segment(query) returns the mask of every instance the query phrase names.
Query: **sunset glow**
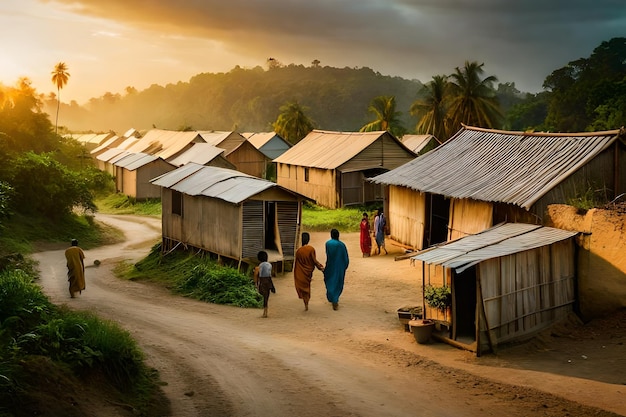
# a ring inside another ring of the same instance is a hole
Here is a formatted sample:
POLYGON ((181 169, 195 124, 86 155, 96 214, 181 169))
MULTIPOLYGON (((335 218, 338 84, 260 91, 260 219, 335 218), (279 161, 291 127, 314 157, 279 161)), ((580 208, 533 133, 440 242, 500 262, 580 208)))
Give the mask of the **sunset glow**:
POLYGON ((64 61, 72 75, 63 92, 63 102, 75 100, 80 104, 109 92, 118 93, 131 86, 141 90, 153 84, 164 85, 188 80, 193 75, 204 72, 225 72, 238 65, 245 68, 264 66, 270 56, 285 64, 293 63, 308 66, 316 59, 323 65, 342 67, 368 67, 383 74, 427 81, 434 75, 450 73, 467 59, 483 62, 488 73, 497 75, 501 82, 514 82, 521 91, 538 92, 546 76, 571 61, 588 55, 601 41, 623 35, 626 24, 626 8, 616 6, 615 1, 573 2, 565 9, 550 6, 550 2, 528 1, 522 5, 503 0, 449 1, 421 0, 410 2, 399 0, 289 1, 271 0, 260 2, 242 0, 224 1, 153 1, 147 9, 145 3, 122 0, 11 0, 0 2, 0 82, 11 86, 22 76, 30 77, 37 92, 47 94, 55 91, 49 75, 56 62, 64 61))

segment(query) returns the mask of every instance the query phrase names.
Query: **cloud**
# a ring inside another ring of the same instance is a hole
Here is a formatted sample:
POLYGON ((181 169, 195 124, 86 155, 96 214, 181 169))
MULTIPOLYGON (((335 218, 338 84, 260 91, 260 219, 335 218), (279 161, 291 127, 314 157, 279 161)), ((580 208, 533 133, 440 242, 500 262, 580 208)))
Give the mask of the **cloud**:
POLYGON ((240 0, 154 0, 149 2, 122 0, 56 0, 55 4, 63 4, 66 11, 100 19, 108 19, 132 29, 149 31, 155 45, 166 41, 155 38, 167 38, 192 54, 183 44, 208 45, 210 49, 197 51, 198 61, 205 62, 211 58, 205 54, 218 50, 233 57, 239 55, 242 67, 253 61, 262 65, 269 55, 284 63, 308 64, 318 58, 323 65, 342 66, 366 66, 386 74, 419 79, 427 83, 433 75, 450 73, 467 60, 484 62, 487 75, 496 75, 502 81, 513 81, 524 91, 538 91, 545 77, 571 60, 588 56, 602 41, 625 34, 626 10, 622 0, 527 0, 523 1, 495 0, 269 0, 260 1, 240 0))

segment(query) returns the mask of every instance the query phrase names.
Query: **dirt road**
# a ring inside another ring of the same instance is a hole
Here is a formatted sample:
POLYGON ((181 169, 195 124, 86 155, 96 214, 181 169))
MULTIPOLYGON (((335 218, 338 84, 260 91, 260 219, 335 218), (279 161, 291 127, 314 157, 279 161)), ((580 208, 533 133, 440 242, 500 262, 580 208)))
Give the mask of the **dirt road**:
MULTIPOLYGON (((351 259, 339 310, 335 312, 326 301, 322 274, 316 271, 312 285, 312 298, 309 311, 305 312, 295 292, 291 272, 275 278, 277 293, 270 297, 269 318, 261 319, 261 310, 208 304, 175 296, 165 290, 146 284, 122 281, 113 276, 111 269, 120 260, 136 260, 146 255, 153 244, 160 240, 160 220, 139 217, 98 215, 99 220, 124 230, 127 238, 124 244, 86 251, 87 289, 76 300, 68 297, 63 250, 40 252, 35 257, 40 263, 42 286, 53 302, 69 304, 72 308, 93 310, 103 317, 117 321, 135 337, 149 358, 148 363, 160 371, 174 416, 439 416, 597 416, 626 415, 624 382, 604 381, 599 377, 578 377, 558 370, 564 364, 544 366, 544 371, 522 364, 534 354, 514 348, 508 356, 500 354, 480 358, 441 343, 418 345, 398 322, 396 311, 399 306, 419 304, 418 270, 407 261, 394 261, 392 256, 403 252, 400 247, 388 243, 389 256, 360 257, 357 233, 342 236, 348 247, 351 259), (98 267, 92 265, 96 258, 102 262, 98 267)), ((312 233, 312 242, 321 262, 325 261, 323 244, 328 237, 326 233, 312 233)), ((122 415, 124 411, 111 409, 106 415, 122 415)))

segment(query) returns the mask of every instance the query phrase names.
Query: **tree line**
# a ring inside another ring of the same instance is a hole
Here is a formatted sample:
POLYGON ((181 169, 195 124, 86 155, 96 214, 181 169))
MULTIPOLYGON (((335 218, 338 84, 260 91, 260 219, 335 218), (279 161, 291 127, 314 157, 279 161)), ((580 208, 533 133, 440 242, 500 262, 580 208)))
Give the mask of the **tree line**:
MULTIPOLYGON (((123 94, 107 93, 82 105, 60 103, 63 125, 73 131, 124 131, 131 127, 141 130, 155 127, 176 130, 229 130, 257 132, 273 130, 291 120, 295 120, 295 131, 313 128, 342 131, 386 129, 399 136, 406 133, 432 134, 443 141, 459 130, 461 123, 482 127, 502 129, 568 132, 613 129, 622 126, 625 113, 624 107, 626 38, 615 38, 601 43, 589 57, 570 62, 546 76, 541 93, 527 93, 519 91, 513 82, 499 82, 497 76, 485 74, 485 63, 467 61, 449 74, 434 75, 424 86, 421 81, 383 75, 369 68, 338 68, 323 66, 316 60, 308 67, 293 64, 285 65, 272 58, 268 60, 267 70, 261 67, 246 69, 237 66, 227 73, 201 73, 184 82, 164 86, 153 85, 142 91, 129 86, 123 94)), ((52 113, 59 105, 57 96, 39 96, 45 109, 52 113)))

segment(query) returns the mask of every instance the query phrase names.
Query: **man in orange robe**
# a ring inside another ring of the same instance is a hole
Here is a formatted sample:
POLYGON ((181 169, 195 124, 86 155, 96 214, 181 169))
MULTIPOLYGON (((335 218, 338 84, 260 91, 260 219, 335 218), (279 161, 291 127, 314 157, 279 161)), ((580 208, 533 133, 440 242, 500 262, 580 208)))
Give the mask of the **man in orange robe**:
POLYGON ((316 258, 316 253, 314 248, 308 244, 310 240, 310 235, 306 232, 302 232, 302 245, 296 252, 294 266, 294 278, 295 288, 299 298, 303 300, 305 307, 305 311, 307 311, 311 293, 311 283, 313 272, 316 268, 323 272, 324 267, 316 258))
POLYGON ((68 270, 67 275, 69 283, 69 290, 71 298, 75 298, 75 292, 81 293, 85 288, 84 260, 85 256, 83 250, 78 246, 78 242, 76 239, 72 239, 70 248, 66 249, 65 254, 68 270))

